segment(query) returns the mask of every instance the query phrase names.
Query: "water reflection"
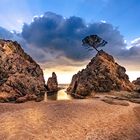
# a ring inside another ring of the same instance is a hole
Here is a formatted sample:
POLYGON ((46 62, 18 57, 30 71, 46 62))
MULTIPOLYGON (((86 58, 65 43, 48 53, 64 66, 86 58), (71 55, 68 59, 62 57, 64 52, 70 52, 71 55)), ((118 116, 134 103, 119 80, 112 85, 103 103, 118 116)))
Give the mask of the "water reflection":
POLYGON ((45 103, 47 100, 47 92, 45 92, 44 99, 45 103))
POLYGON ((44 101, 51 100, 70 100, 73 98, 71 96, 66 93, 66 89, 62 89, 62 90, 57 91, 59 92, 53 93, 51 95, 47 95, 47 97, 45 94, 45 98, 44 101), (46 98, 47 98, 47 99, 46 100, 46 98))
POLYGON ((66 93, 66 89, 64 89, 57 92, 57 100, 71 100, 73 98, 71 96, 66 93))
POLYGON ((47 95, 47 100, 57 100, 57 92, 53 93, 51 94, 53 95, 47 95))

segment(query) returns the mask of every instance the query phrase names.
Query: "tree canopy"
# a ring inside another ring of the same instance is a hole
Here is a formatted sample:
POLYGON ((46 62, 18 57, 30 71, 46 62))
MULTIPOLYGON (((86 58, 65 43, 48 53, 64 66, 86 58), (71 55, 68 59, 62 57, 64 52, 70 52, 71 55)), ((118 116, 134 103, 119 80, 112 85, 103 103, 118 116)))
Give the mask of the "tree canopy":
POLYGON ((107 43, 108 42, 104 40, 100 37, 96 35, 88 35, 90 36, 86 36, 82 41, 83 45, 88 47, 88 50, 93 50, 93 48, 97 51, 99 50, 96 48, 101 47, 102 47, 106 45, 107 43))

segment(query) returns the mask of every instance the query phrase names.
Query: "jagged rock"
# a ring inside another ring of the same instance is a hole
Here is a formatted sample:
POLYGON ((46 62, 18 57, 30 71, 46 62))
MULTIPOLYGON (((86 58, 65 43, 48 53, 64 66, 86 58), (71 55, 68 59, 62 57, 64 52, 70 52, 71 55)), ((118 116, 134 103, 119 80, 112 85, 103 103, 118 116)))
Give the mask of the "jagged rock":
POLYGON ((133 89, 133 84, 129 81, 129 77, 128 76, 125 72, 126 72, 125 68, 117 64, 112 56, 102 50, 97 53, 97 54, 91 61, 87 66, 87 67, 73 76, 71 83, 68 88, 67 91, 72 94, 73 93, 78 94, 84 96, 90 95, 92 91, 93 92, 108 92, 112 90, 120 91, 121 90, 128 91, 132 91, 133 89))
POLYGON ((131 82, 135 85, 135 90, 140 93, 140 77, 135 80, 131 82))
POLYGON ((0 102, 24 102, 28 100, 36 100, 44 96, 45 88, 44 89, 45 82, 43 77, 43 73, 39 65, 28 55, 27 55, 17 42, 13 42, 9 40, 0 40, 0 102))
POLYGON ((134 83, 136 85, 140 85, 140 77, 135 80, 131 82, 134 83))
POLYGON ((49 77, 47 83, 47 89, 49 92, 53 92, 58 91, 58 87, 57 76, 54 71, 52 74, 52 77, 49 77))

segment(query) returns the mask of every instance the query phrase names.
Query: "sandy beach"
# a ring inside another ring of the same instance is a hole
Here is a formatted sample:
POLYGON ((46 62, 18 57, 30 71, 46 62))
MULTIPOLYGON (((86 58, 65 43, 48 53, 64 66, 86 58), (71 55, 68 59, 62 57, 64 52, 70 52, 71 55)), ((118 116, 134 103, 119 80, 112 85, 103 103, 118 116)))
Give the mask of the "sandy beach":
POLYGON ((34 102, 29 102, 21 104, 10 104, 6 103, 4 104, 0 104, 0 139, 3 140, 36 140, 96 140, 140 140, 140 105, 132 103, 129 103, 129 106, 111 105, 102 101, 94 99, 85 99, 83 100, 56 101, 49 101, 45 102, 43 101, 38 103, 34 102))

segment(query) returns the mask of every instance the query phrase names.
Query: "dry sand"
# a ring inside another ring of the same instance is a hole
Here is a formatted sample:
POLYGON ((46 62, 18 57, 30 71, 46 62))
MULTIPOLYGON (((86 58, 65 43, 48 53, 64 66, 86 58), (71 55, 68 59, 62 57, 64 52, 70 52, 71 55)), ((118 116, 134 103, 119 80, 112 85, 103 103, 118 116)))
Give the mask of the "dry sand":
POLYGON ((0 140, 140 140, 140 105, 131 103, 129 103, 129 106, 113 105, 104 102, 97 99, 86 99, 82 100, 58 101, 38 102, 40 103, 30 102, 19 104, 0 104, 0 140))

